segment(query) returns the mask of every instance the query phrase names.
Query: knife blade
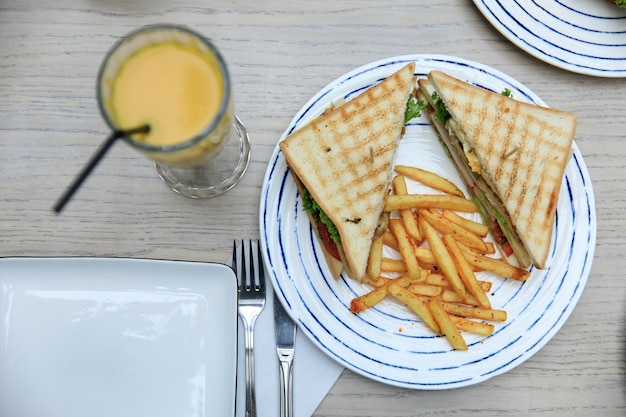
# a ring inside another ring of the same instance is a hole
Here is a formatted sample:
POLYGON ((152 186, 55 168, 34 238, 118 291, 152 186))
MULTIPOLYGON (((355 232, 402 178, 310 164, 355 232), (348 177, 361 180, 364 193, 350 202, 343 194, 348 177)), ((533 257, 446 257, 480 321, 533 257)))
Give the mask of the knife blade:
POLYGON ((280 417, 293 417, 293 361, 295 349, 296 325, 284 309, 277 295, 274 294, 273 302, 275 333, 277 356, 278 354, 280 373, 280 417))

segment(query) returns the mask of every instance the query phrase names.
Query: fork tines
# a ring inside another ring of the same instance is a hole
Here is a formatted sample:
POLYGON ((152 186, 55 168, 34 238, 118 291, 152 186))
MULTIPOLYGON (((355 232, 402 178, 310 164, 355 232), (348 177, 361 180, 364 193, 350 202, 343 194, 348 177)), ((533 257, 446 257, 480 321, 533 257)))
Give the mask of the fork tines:
POLYGON ((242 291, 251 292, 265 292, 265 284, 264 269, 262 264, 260 243, 249 240, 242 240, 239 249, 235 239, 233 246, 233 258, 232 267, 236 274, 238 281, 238 287, 240 294, 242 291))

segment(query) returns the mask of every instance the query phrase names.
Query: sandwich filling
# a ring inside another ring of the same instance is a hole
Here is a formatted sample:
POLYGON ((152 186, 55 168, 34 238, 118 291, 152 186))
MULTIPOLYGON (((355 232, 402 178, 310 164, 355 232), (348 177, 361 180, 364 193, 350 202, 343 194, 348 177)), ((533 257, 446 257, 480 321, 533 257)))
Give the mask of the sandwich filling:
POLYGON ((336 259, 341 261, 341 259, 338 248, 341 242, 339 231, 332 221, 326 214, 314 199, 306 188, 302 188, 303 207, 311 216, 317 227, 317 231, 321 242, 328 253, 336 259))

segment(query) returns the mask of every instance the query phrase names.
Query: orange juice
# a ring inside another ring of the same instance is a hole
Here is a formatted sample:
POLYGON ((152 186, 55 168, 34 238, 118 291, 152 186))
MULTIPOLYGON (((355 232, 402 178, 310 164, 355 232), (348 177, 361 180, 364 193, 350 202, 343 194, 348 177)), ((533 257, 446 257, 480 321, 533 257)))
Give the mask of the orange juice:
POLYGON ((150 125, 150 133, 141 139, 146 144, 156 146, 168 146, 188 141, 203 131, 218 114, 224 91, 222 75, 216 64, 193 49, 176 43, 162 43, 145 47, 134 54, 122 65, 113 82, 111 96, 111 106, 114 118, 119 126, 128 128, 145 124, 150 125))
POLYGON ((130 147, 153 160, 158 174, 169 187, 183 195, 196 198, 206 198, 218 195, 230 189, 241 179, 248 165, 250 152, 250 141, 244 126, 234 113, 234 102, 226 63, 214 44, 197 32, 180 25, 159 24, 145 26, 131 32, 116 42, 105 57, 98 72, 97 91, 98 106, 105 122, 114 132, 149 125, 150 131, 145 134, 135 134, 121 137, 130 147))

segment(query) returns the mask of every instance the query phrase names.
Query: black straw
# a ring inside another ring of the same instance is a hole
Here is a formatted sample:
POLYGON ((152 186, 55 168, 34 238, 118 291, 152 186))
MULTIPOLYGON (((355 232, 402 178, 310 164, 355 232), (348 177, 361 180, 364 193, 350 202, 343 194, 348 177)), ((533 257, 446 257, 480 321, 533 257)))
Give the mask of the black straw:
POLYGON ((57 214, 61 212, 66 204, 72 197, 99 162, 103 159, 104 156, 114 143, 120 138, 136 134, 147 133, 151 130, 148 124, 140 127, 126 130, 117 130, 112 133, 101 146, 64 194, 55 205, 53 209, 57 214))

